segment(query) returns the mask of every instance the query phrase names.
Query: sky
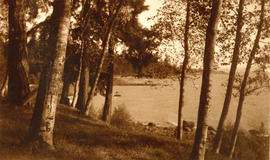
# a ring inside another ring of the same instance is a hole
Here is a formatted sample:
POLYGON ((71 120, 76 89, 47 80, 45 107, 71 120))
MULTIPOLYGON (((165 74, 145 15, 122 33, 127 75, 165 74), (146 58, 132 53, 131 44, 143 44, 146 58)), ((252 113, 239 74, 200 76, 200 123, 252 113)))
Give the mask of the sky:
POLYGON ((161 0, 146 0, 144 4, 149 6, 149 10, 147 11, 142 12, 139 16, 139 21, 144 27, 149 28, 154 24, 154 21, 152 20, 146 20, 149 18, 156 15, 157 9, 161 7, 162 6, 162 2, 164 1, 161 0))

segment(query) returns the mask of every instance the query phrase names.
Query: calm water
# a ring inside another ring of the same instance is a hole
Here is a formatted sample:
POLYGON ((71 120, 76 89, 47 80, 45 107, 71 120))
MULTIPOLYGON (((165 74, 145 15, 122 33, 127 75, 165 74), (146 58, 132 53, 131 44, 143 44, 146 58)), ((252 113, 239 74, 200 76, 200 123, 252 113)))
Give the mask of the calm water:
MULTIPOLYGON (((135 121, 146 122, 153 122, 159 124, 159 125, 176 124, 177 120, 179 89, 179 82, 176 80, 165 80, 168 85, 150 86, 114 86, 114 94, 118 94, 122 96, 114 96, 113 101, 113 107, 121 105, 125 106, 132 116, 135 121)), ((268 123, 269 119, 270 101, 270 91, 268 89, 259 96, 253 95, 247 96, 245 100, 241 122, 241 127, 246 128, 244 129, 259 128, 261 121, 269 128, 268 123)), ((212 97, 208 121, 209 125, 216 127, 220 116, 224 100, 225 88, 221 84, 227 80, 227 75, 223 74, 215 74, 213 78, 211 92, 212 97)), ((196 121, 199 101, 201 79, 200 78, 194 81, 190 80, 186 83, 183 114, 185 120, 189 120, 196 121)), ((238 98, 232 98, 231 105, 229 112, 227 123, 234 123, 236 113, 238 98)))

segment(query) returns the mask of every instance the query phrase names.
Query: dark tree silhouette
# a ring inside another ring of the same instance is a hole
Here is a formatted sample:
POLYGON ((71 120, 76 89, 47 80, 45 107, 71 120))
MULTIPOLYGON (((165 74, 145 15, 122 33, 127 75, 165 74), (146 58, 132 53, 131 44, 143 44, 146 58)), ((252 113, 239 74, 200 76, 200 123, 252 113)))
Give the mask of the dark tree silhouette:
POLYGON ((27 59, 26 34, 25 13, 25 0, 9 0, 8 2, 9 8, 9 12, 8 16, 9 22, 9 32, 8 55, 8 100, 12 105, 16 105, 20 106, 29 93, 30 92, 29 83, 28 73, 29 71, 29 67, 27 59))

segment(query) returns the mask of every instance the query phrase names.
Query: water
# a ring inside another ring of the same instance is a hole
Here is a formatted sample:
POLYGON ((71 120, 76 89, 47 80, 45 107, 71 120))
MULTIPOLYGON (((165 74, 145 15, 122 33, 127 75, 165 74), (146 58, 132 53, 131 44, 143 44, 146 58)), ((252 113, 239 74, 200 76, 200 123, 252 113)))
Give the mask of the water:
MULTIPOLYGON (((150 86, 130 86, 128 85, 114 86, 114 92, 122 96, 113 96, 113 106, 115 107, 121 105, 126 107, 135 121, 146 122, 153 122, 159 125, 177 124, 178 103, 179 97, 179 84, 178 80, 149 80, 152 81, 156 81, 153 83, 160 83, 164 85, 150 86)), ((269 127, 269 118, 270 90, 268 89, 259 96, 253 95, 247 96, 245 99, 242 117, 240 126, 245 129, 251 129, 258 128, 262 121, 268 129, 269 127)), ((213 77, 211 91, 211 100, 208 123, 216 129, 222 109, 225 95, 225 87, 220 85, 226 81, 228 76, 225 74, 215 74, 213 77)), ((185 85, 185 95, 184 100, 185 102, 183 110, 183 119, 196 122, 198 111, 201 78, 194 81, 189 79, 185 85)), ((226 123, 234 123, 237 108, 238 98, 233 97, 231 101, 231 105, 226 123)), ((138 79, 137 81, 147 81, 138 79)))

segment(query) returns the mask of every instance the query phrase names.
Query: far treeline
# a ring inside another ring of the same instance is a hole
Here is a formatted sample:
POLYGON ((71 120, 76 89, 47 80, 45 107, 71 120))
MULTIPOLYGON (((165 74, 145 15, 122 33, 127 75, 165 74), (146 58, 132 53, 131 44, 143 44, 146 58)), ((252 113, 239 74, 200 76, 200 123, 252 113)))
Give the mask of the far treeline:
POLYGON ((91 116, 90 111, 93 98, 98 91, 104 90, 105 101, 102 116, 102 120, 110 124, 112 105, 113 81, 115 75, 155 78, 163 78, 178 77, 180 86, 178 121, 176 139, 183 141, 183 118, 184 96, 188 96, 184 91, 187 74, 202 74, 202 82, 196 127, 193 145, 189 160, 203 160, 207 149, 219 155, 225 130, 225 121, 228 113, 232 95, 239 96, 238 108, 231 138, 229 151, 225 154, 229 159, 233 159, 244 103, 245 96, 260 91, 261 87, 269 86, 269 77, 270 51, 269 0, 256 1, 252 0, 227 1, 217 0, 198 1, 194 0, 164 0, 162 7, 157 10, 157 14, 151 18, 156 23, 147 29, 140 23, 138 18, 141 13, 148 10, 144 0, 12 0, 7 0, 0 3, 1 12, 0 19, 1 57, 0 61, 1 71, 1 96, 5 98, 12 109, 22 108, 33 105, 33 113, 29 131, 24 141, 30 145, 35 144, 36 150, 55 149, 53 140, 56 110, 59 103, 70 105, 86 116, 91 116), (212 148, 206 146, 208 127, 208 113, 210 108, 212 75, 221 64, 231 65, 223 108, 217 128, 212 148), (236 74, 238 64, 244 64, 246 67, 243 75, 236 74), (72 102, 68 97, 70 85, 74 86, 72 102), (250 74, 251 70, 255 70, 254 74, 250 74), (236 89, 237 95, 233 94, 236 89))

